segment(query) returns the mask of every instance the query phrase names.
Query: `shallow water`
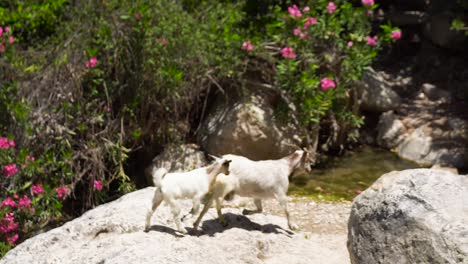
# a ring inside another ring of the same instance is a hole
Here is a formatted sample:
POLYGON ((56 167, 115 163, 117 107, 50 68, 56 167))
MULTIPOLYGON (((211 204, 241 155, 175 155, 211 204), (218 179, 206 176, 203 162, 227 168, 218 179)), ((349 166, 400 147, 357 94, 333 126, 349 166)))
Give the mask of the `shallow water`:
POLYGON ((418 164, 401 159, 395 154, 387 150, 369 147, 363 147, 348 153, 341 157, 332 158, 323 168, 314 168, 310 174, 302 176, 293 176, 288 193, 296 195, 317 197, 318 199, 331 200, 352 200, 355 196, 368 187, 377 179, 384 174, 391 171, 418 168, 418 164))

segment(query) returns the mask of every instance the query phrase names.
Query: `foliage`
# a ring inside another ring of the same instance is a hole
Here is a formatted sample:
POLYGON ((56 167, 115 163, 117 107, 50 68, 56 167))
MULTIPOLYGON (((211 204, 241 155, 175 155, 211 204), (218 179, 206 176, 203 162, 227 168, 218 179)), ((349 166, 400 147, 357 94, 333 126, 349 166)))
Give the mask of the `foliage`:
MULTIPOLYGON (((332 2, 323 0, 306 2, 301 9, 296 5, 289 6, 287 13, 277 7, 273 11, 277 18, 267 25, 268 39, 274 41, 275 48, 269 52, 276 64, 275 80, 278 86, 289 93, 292 101, 297 109, 302 123, 306 126, 321 123, 326 117, 336 127, 340 126, 341 130, 333 133, 347 135, 350 129, 361 126, 364 122, 358 112, 356 82, 375 57, 383 42, 395 41, 402 36, 398 29, 388 25, 381 26, 382 32, 377 36, 372 30, 371 25, 372 11, 377 6, 371 1, 363 1, 363 6, 355 6, 349 1, 338 1, 332 2)), ((269 41, 264 50, 272 49, 272 45, 269 41)), ((342 145, 343 141, 331 143, 342 145)), ((336 139, 340 136, 331 135, 336 139)), ((261 50, 259 56, 264 56, 261 50)))
POLYGON ((65 0, 43 0, 39 1, 31 0, 21 0, 17 1, 0 1, 0 25, 8 25, 15 29, 18 29, 18 39, 25 41, 31 41, 46 37, 52 34, 57 30, 57 26, 60 22, 65 14, 69 1, 65 0))

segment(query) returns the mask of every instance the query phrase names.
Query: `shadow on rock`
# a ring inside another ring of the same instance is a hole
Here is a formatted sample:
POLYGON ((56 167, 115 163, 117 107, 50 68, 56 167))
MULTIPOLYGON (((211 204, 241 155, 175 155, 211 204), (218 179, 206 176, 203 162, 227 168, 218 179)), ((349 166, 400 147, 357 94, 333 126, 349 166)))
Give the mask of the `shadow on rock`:
MULTIPOLYGON (((294 234, 293 232, 286 230, 281 227, 277 225, 271 224, 267 224, 263 225, 253 222, 245 216, 231 213, 225 213, 224 216, 229 225, 225 226, 219 223, 217 219, 213 219, 207 220, 203 222, 201 228, 196 235, 207 235, 212 236, 216 233, 221 233, 229 229, 235 228, 244 229, 248 231, 260 231, 264 233, 284 234, 290 236, 294 234)), ((193 229, 190 230, 192 234, 193 233, 193 229)))

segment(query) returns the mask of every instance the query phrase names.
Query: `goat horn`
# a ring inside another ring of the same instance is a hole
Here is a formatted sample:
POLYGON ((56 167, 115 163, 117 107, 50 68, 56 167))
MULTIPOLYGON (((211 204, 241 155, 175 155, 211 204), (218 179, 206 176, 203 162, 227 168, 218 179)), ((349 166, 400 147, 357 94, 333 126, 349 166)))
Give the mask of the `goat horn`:
POLYGON ((209 154, 207 155, 215 160, 219 160, 222 158, 209 154))

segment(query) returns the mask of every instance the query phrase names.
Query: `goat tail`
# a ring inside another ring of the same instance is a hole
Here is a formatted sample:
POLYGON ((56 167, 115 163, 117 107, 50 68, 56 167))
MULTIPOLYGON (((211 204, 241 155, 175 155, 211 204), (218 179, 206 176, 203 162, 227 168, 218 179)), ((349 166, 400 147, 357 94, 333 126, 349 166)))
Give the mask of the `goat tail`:
POLYGON ((161 184, 162 180, 164 177, 168 172, 165 168, 161 168, 153 167, 152 172, 153 183, 157 188, 161 188, 161 184))

